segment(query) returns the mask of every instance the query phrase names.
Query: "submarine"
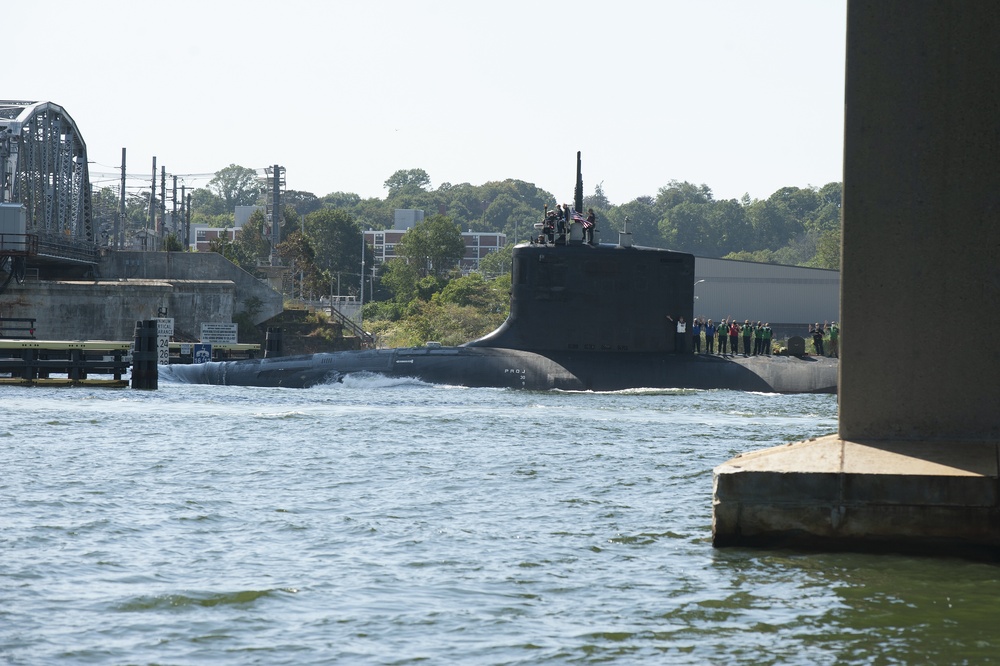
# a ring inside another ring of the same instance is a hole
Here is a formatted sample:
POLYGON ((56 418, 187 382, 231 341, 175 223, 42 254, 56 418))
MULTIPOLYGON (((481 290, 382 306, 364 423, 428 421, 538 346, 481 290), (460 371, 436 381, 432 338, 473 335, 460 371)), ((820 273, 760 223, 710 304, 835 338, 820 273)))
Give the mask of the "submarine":
MULTIPOLYGON (((631 389, 721 389, 781 393, 836 393, 839 360, 833 358, 785 356, 726 357, 692 354, 692 335, 676 336, 673 320, 694 321, 694 255, 658 248, 632 246, 628 232, 620 232, 618 244, 602 244, 587 238, 585 219, 575 213, 557 235, 555 225, 538 223, 539 237, 516 245, 512 253, 512 280, 509 317, 497 329, 480 338, 452 348, 433 343, 420 347, 361 350, 171 366, 170 371, 179 381, 204 384, 302 388, 339 381, 349 375, 367 373, 396 378, 411 378, 434 384, 533 390, 613 391, 631 389)), ((582 179, 579 152, 577 158, 576 211, 582 210, 582 179)))

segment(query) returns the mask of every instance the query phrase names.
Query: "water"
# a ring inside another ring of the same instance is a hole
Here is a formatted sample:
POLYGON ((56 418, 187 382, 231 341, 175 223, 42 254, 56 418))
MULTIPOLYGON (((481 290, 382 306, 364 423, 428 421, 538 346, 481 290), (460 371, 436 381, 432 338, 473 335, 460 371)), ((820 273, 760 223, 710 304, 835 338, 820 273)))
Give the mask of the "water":
POLYGON ((831 664, 990 663, 1000 654, 1000 568, 956 559, 711 548, 711 469, 738 453, 835 431, 837 402, 830 396, 780 396, 717 391, 639 391, 613 394, 537 393, 440 387, 370 378, 303 391, 182 385, 162 379, 160 391, 0 387, 0 662, 12 664, 446 664, 674 663, 679 664, 831 664))

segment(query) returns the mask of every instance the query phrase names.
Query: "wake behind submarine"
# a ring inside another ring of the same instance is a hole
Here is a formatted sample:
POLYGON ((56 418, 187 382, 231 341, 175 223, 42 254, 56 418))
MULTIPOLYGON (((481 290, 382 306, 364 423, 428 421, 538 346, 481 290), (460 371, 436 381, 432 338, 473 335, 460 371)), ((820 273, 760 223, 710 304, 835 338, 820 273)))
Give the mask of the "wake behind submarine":
MULTIPOLYGON (((474 387, 611 391, 638 388, 717 389, 786 393, 836 393, 838 363, 836 359, 791 356, 727 358, 691 354, 690 335, 681 339, 682 349, 676 349, 673 329, 667 315, 693 320, 694 286, 694 255, 655 248, 633 247, 624 233, 618 245, 585 242, 582 219, 577 219, 559 236, 554 229, 544 229, 539 242, 522 243, 513 248, 510 314, 501 326, 485 336, 457 347, 434 346, 335 352, 309 355, 171 366, 171 373, 183 382, 262 387, 306 387, 340 380, 350 374, 371 373, 398 378, 413 378, 430 383, 474 387)), ((582 209, 582 179, 577 155, 576 209, 582 209)))

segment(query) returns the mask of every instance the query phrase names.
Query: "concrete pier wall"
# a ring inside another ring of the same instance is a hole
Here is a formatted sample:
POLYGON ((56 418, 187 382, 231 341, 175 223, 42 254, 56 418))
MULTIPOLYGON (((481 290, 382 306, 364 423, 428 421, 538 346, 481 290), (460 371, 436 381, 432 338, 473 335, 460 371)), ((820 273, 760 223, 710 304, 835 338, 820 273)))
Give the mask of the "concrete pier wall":
POLYGON ((0 316, 36 318, 36 337, 45 340, 132 340, 136 321, 156 318, 162 309, 175 320, 175 330, 186 337, 199 337, 201 323, 229 323, 237 313, 248 311, 252 304, 259 308, 254 323, 264 322, 283 310, 282 296, 268 286, 215 253, 198 253, 116 252, 105 258, 95 271, 97 280, 46 280, 28 279, 22 284, 12 283, 0 297, 0 316))
POLYGON ((69 281, 35 282, 29 281, 0 296, 0 310, 4 315, 34 317, 36 321, 36 338, 43 340, 129 340, 133 338, 136 321, 156 318, 160 309, 166 309, 167 315, 175 319, 175 332, 189 336, 198 336, 201 322, 231 322, 235 300, 235 288, 231 281, 184 281, 131 280, 126 282, 98 281, 69 281))
POLYGON ((283 299, 281 294, 275 291, 264 281, 241 269, 217 253, 211 252, 196 253, 180 252, 114 252, 103 258, 98 270, 100 277, 105 279, 124 280, 144 279, 173 282, 180 281, 203 281, 207 282, 230 281, 234 286, 234 312, 248 311, 248 303, 252 298, 261 308, 255 318, 255 323, 261 323, 281 313, 283 309, 283 299))

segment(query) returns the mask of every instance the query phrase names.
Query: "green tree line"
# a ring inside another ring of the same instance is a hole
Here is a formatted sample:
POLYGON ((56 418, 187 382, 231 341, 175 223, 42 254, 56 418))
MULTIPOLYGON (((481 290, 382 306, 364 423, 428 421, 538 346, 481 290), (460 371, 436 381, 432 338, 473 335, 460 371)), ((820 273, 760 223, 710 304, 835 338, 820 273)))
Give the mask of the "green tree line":
MULTIPOLYGON (((584 207, 596 210, 600 228, 609 238, 625 227, 626 221, 636 244, 693 253, 697 255, 826 268, 839 268, 839 247, 841 183, 835 182, 819 187, 783 187, 765 199, 715 199, 709 186, 671 180, 653 196, 642 196, 622 204, 611 204, 599 185, 584 201, 584 207)), ((398 170, 384 182, 386 197, 364 199, 354 193, 334 192, 321 196, 297 190, 285 191, 283 228, 301 226, 301 218, 311 213, 329 209, 345 212, 359 229, 390 229, 395 209, 414 208, 445 215, 463 230, 506 233, 509 242, 525 241, 534 234, 533 224, 541 219, 543 207, 566 202, 526 181, 510 179, 477 185, 444 183, 432 189, 430 177, 423 169, 398 170)), ((234 206, 262 204, 268 195, 266 185, 254 170, 233 164, 219 170, 206 187, 191 191, 191 223, 197 225, 232 227, 234 206)), ((141 192, 127 197, 126 234, 128 238, 148 226, 149 192, 141 192)), ((112 187, 95 192, 93 211, 100 227, 109 230, 118 212, 118 196, 112 187)), ((337 239, 315 239, 329 249, 337 239)))
MULTIPOLYGON (((519 179, 492 181, 481 185, 442 183, 435 188, 424 169, 402 169, 385 179, 385 198, 363 198, 350 192, 333 192, 322 196, 294 190, 284 192, 279 255, 293 278, 285 293, 309 299, 332 293, 357 294, 361 287, 362 231, 391 229, 395 209, 421 209, 428 213, 426 220, 409 231, 395 251, 403 259, 378 267, 374 275, 368 274, 375 262, 370 248, 365 248, 366 320, 390 344, 419 344, 428 339, 459 343, 488 331, 506 317, 510 247, 535 235, 545 207, 568 201, 519 179), (464 230, 506 233, 508 248, 485 261, 479 275, 463 276, 454 269, 465 248, 460 235, 464 230)), ((594 208, 605 240, 617 240, 618 231, 629 230, 636 245, 666 248, 702 256, 824 268, 839 268, 841 183, 829 183, 821 187, 783 187, 765 199, 716 200, 709 186, 671 180, 652 196, 642 196, 623 204, 611 204, 599 185, 584 200, 584 208, 594 208)), ((234 206, 264 204, 268 187, 255 170, 232 164, 218 171, 206 187, 191 191, 191 224, 232 228, 234 206)), ((258 210, 232 241, 220 238, 211 248, 252 273, 270 257, 270 232, 265 215, 258 210)), ((127 196, 125 228, 127 244, 148 226, 149 192, 127 196)), ((118 210, 118 194, 109 187, 94 194, 94 216, 98 228, 110 230, 118 210)), ((168 235, 164 249, 183 249, 184 243, 168 235)))

